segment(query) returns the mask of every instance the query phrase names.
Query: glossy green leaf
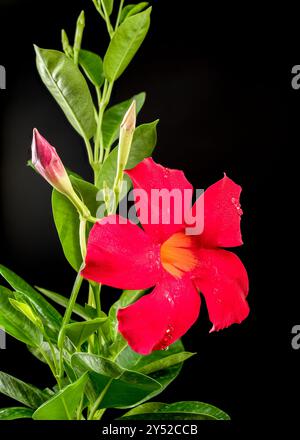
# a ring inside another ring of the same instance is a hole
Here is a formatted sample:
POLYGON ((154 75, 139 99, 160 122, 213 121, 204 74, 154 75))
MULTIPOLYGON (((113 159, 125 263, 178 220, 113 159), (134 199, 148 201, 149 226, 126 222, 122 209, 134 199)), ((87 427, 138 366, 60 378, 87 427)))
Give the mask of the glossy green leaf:
POLYGON ((105 7, 106 11, 109 17, 111 15, 113 8, 113 6, 114 0, 102 0, 105 7))
POLYGON ((63 52, 52 50, 42 49, 35 46, 37 68, 43 82, 56 101, 63 111, 68 120, 76 131, 83 137, 90 139, 94 134, 96 130, 96 125, 94 115, 94 110, 92 98, 87 84, 81 72, 71 59, 66 56, 63 52))
POLYGON ((71 359, 71 363, 74 369, 81 373, 88 371, 94 372, 101 375, 105 376, 109 378, 117 378, 121 376, 123 372, 122 368, 112 361, 103 357, 99 356, 89 353, 74 353, 71 359))
POLYGON ((170 404, 166 404, 155 402, 144 404, 137 407, 124 414, 119 420, 230 420, 230 417, 223 411, 209 404, 195 401, 187 401, 185 402, 179 402, 170 404))
POLYGON ((16 400, 29 407, 34 409, 38 407, 49 398, 48 394, 34 386, 26 383, 6 373, 0 371, 0 393, 4 394, 9 397, 16 400))
MULTIPOLYGON (((170 383, 176 379, 182 367, 182 362, 178 363, 172 364, 172 360, 176 359, 175 355, 185 353, 182 342, 179 340, 168 347, 168 350, 157 350, 146 356, 141 355, 135 352, 128 346, 121 351, 116 359, 116 363, 122 367, 125 368, 136 371, 143 371, 143 369, 159 367, 159 369, 150 373, 149 376, 161 384, 161 388, 160 392, 167 387, 170 383), (171 356, 173 357, 169 360, 171 365, 167 366, 169 362, 167 358, 171 356), (164 363, 166 364, 165 368, 160 368, 164 363)), ((154 393, 151 398, 158 394, 154 393)), ((188 356, 189 355, 183 355, 183 357, 188 356)))
POLYGON ((179 353, 171 355, 168 356, 149 363, 147 365, 138 368, 138 371, 144 374, 148 375, 157 371, 165 369, 183 362, 193 356, 196 353, 186 352, 184 351, 179 353))
MULTIPOLYGON (((156 128, 157 126, 158 120, 149 123, 140 125, 135 130, 126 169, 131 169, 145 158, 151 156, 156 144, 157 138, 156 128)), ((118 149, 114 148, 111 152, 103 164, 97 183, 98 188, 102 188, 105 181, 108 188, 112 188, 117 168, 117 163, 118 149)), ((130 188, 131 182, 127 175, 123 177, 128 189, 130 188)))
POLYGON ((140 12, 145 9, 148 5, 150 3, 146 2, 140 2, 142 3, 134 4, 129 4, 124 7, 121 14, 120 20, 120 24, 127 18, 140 12))
POLYGON ((24 314, 17 310, 10 302, 11 299, 13 299, 13 292, 12 292, 4 287, 0 286, 0 326, 4 328, 6 332, 15 338, 29 345, 34 346, 38 346, 42 343, 43 337, 41 332, 24 314))
POLYGON ((44 325, 49 331, 47 332, 51 336, 57 336, 61 326, 62 318, 56 309, 50 304, 32 287, 20 277, 14 273, 14 272, 2 265, 0 265, 0 273, 6 281, 10 284, 12 288, 19 292, 23 294, 33 306, 38 313, 44 325))
POLYGON ((113 106, 108 109, 104 114, 102 126, 103 141, 105 148, 110 148, 113 143, 118 139, 119 135, 120 125, 123 119, 125 114, 134 99, 136 102, 136 110, 137 114, 139 113, 144 104, 146 95, 143 91, 129 99, 113 106))
POLYGON ((150 377, 137 372, 127 370, 122 368, 115 363, 103 357, 84 353, 75 353, 71 360, 73 368, 80 374, 89 371, 90 382, 87 386, 87 396, 94 402, 106 386, 107 390, 99 408, 129 407, 137 404, 147 399, 149 395, 156 393, 161 389, 161 385, 150 377))
POLYGON ((33 410, 28 408, 22 407, 11 407, 9 408, 4 408, 0 409, 0 421, 3 420, 14 420, 19 419, 32 418, 33 410))
POLYGON ((84 375, 75 382, 67 386, 56 394, 46 402, 39 407, 34 413, 32 417, 36 420, 71 420, 75 418, 77 408, 81 400, 88 377, 87 375, 84 375))
POLYGON ((104 69, 105 77, 111 82, 115 81, 124 71, 138 50, 147 34, 150 24, 150 18, 151 8, 148 8, 147 10, 131 17, 124 21, 114 34, 104 58, 104 69))
MULTIPOLYGON (((66 297, 52 291, 36 286, 35 287, 36 289, 54 302, 65 308, 67 307, 70 298, 66 298, 66 297)), ((79 316, 84 319, 88 319, 92 318, 91 313, 87 312, 85 308, 78 304, 75 304, 73 308, 73 313, 79 316)))
MULTIPOLYGON (((69 200, 62 194, 55 190, 52 191, 52 207, 54 220, 65 257, 73 268, 77 271, 79 270, 82 263, 82 258, 79 240, 79 216, 77 211, 69 200)), ((98 190, 95 186, 90 183, 72 176, 69 176, 74 188, 78 191, 84 202, 91 212, 92 216, 96 214, 97 206, 97 202, 96 197, 98 190)))
MULTIPOLYGON (((46 354, 48 358, 52 359, 53 353, 52 355, 52 351, 48 342, 43 341, 41 345, 38 347, 34 347, 27 345, 27 347, 30 353, 34 356, 41 362, 47 364, 47 361, 46 361, 44 356, 43 356, 42 352, 46 354)), ((59 361, 59 351, 56 346, 52 343, 52 348, 55 354, 57 362, 59 361)))
POLYGON ((82 343, 86 341, 90 335, 97 331, 99 328, 107 319, 106 315, 103 312, 103 316, 92 320, 68 324, 65 328, 66 328, 66 334, 76 347, 81 347, 82 343))
POLYGON ((9 301, 14 308, 19 311, 29 319, 34 325, 40 329, 44 328, 40 319, 34 312, 30 306, 26 303, 19 301, 16 300, 12 298, 9 298, 9 301))
POLYGON ((100 56, 93 52, 81 49, 79 55, 79 64, 83 69, 86 75, 95 87, 101 87, 104 81, 103 63, 100 56))

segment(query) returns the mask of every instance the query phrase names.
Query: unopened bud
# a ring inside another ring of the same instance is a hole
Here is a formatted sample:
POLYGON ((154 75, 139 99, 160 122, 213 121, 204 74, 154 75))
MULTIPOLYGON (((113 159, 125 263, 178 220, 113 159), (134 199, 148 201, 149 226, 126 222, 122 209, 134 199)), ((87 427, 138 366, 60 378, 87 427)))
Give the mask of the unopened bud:
POLYGON ((118 159, 117 168, 119 172, 124 170, 126 166, 128 159, 136 124, 136 102, 134 99, 125 115, 121 124, 120 129, 119 143, 118 154, 118 159))
POLYGON ((66 196, 73 204, 84 218, 87 218, 91 215, 88 209, 80 199, 75 192, 65 168, 55 148, 49 144, 47 140, 39 133, 37 129, 33 129, 32 150, 32 164, 36 171, 58 191, 66 196))
POLYGON ((68 175, 62 162, 54 147, 50 145, 46 139, 39 133, 37 129, 33 129, 33 136, 31 148, 32 152, 32 163, 37 172, 49 182, 55 189, 64 194, 68 194, 74 191, 68 175))

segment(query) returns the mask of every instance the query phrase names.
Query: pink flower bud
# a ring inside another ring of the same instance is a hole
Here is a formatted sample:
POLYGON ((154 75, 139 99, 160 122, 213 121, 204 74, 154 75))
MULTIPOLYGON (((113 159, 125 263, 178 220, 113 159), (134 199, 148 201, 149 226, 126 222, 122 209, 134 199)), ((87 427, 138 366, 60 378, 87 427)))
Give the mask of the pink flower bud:
POLYGON ((49 144, 47 140, 39 133, 37 129, 34 129, 32 143, 31 147, 32 151, 32 163, 37 172, 41 175, 56 189, 62 193, 67 195, 74 192, 67 173, 61 160, 57 153, 55 148, 49 144))

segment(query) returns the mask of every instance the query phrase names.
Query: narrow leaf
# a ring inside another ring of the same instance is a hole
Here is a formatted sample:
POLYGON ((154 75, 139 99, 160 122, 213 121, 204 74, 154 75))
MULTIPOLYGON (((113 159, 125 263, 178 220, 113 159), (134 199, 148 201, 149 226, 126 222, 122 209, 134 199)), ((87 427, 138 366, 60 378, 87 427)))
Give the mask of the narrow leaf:
POLYGON ((73 127, 81 136, 89 139, 94 135, 96 128, 93 103, 89 89, 83 75, 73 61, 61 51, 42 49, 35 46, 37 68, 43 82, 58 104, 73 127))
POLYGON ((223 411, 211 405, 205 403, 193 401, 187 401, 185 402, 180 402, 169 404, 164 404, 156 402, 141 405, 131 410, 123 415, 119 420, 230 420, 230 417, 223 411))
MULTIPOLYGON (((50 299, 61 306, 66 308, 69 302, 69 299, 64 296, 61 295, 52 291, 36 286, 35 287, 36 289, 50 299)), ((92 317, 90 313, 88 313, 84 307, 78 304, 75 304, 73 308, 73 313, 79 316, 84 319, 89 319, 92 317)))
POLYGON ((139 368, 138 371, 142 373, 147 375, 160 370, 165 369, 166 369, 172 366, 183 362, 193 356, 195 353, 186 352, 182 352, 180 353, 174 354, 166 357, 147 364, 143 367, 139 368))
POLYGON ((142 2, 138 4, 129 4, 123 8, 120 19, 120 24, 127 18, 140 12, 147 7, 149 3, 147 2, 142 2))
POLYGON ((38 346, 42 343, 43 337, 41 332, 24 314, 17 310, 10 302, 11 299, 13 299, 13 292, 12 292, 4 287, 0 286, 0 326, 4 328, 6 332, 15 338, 26 344, 33 346, 38 346))
POLYGON ((29 407, 34 409, 41 405, 45 401, 49 398, 48 394, 34 386, 26 383, 6 373, 0 371, 0 392, 5 395, 20 402, 29 407))
POLYGON ((32 418, 33 410, 28 408, 22 407, 12 407, 8 408, 4 408, 0 409, 0 420, 14 420, 19 419, 32 418))
POLYGON ((19 292, 23 294, 33 306, 38 313, 43 322, 44 325, 51 330, 54 335, 57 335, 61 325, 62 318, 58 311, 41 296, 38 292, 19 276, 9 269, 2 265, 0 265, 0 273, 6 281, 10 284, 12 288, 19 292))
POLYGON ((83 69, 86 75, 95 87, 101 87, 104 81, 103 64, 101 57, 93 52, 81 49, 79 55, 79 64, 83 69))
POLYGON ((147 34, 150 24, 150 18, 151 8, 148 8, 147 10, 131 17, 124 21, 114 34, 104 58, 104 72, 107 79, 111 82, 115 81, 124 71, 138 50, 147 34))
POLYGON ((113 6, 114 0, 103 0, 103 3, 105 7, 106 11, 109 17, 111 15, 113 8, 113 6))

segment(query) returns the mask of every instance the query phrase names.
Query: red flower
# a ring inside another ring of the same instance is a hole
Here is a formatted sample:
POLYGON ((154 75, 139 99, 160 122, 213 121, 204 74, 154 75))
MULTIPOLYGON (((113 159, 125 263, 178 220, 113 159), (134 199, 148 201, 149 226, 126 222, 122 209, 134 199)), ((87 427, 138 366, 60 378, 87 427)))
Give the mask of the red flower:
POLYGON ((155 286, 152 292, 144 296, 133 304, 118 311, 119 330, 133 350, 145 355, 154 350, 163 349, 181 337, 192 325, 198 317, 200 308, 200 300, 199 289, 205 298, 210 319, 213 324, 212 331, 222 329, 234 323, 240 323, 248 316, 249 310, 246 298, 248 291, 248 279, 246 271, 238 256, 220 247, 232 247, 241 245, 240 220, 242 212, 239 203, 241 188, 226 176, 207 189, 204 196, 205 223, 203 232, 197 236, 186 234, 186 226, 184 219, 179 225, 175 217, 176 206, 170 209, 170 220, 168 224, 162 220, 164 213, 159 204, 150 198, 151 189, 179 190, 181 194, 188 193, 188 203, 181 203, 186 219, 189 211, 195 214, 203 200, 203 196, 199 197, 191 210, 192 187, 185 177, 182 171, 167 169, 148 158, 126 173, 131 177, 136 192, 140 189, 145 190, 149 197, 138 202, 139 215, 142 220, 141 212, 155 213, 159 216, 156 224, 146 221, 143 215, 142 228, 115 215, 100 220, 92 229, 88 240, 86 265, 82 272, 83 277, 114 287, 125 289, 144 289, 155 286))

